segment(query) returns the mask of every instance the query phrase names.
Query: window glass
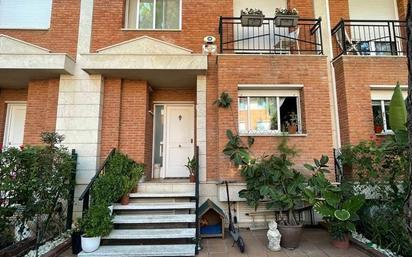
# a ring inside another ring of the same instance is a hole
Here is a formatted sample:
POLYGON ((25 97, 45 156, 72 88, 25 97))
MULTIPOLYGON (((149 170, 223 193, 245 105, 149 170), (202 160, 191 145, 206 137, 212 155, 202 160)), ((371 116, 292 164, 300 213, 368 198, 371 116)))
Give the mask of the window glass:
POLYGON ((299 128, 298 105, 298 97, 261 96, 243 96, 239 98, 238 116, 239 126, 239 132, 253 134, 263 134, 284 132, 297 133, 299 128), (296 128, 294 130, 288 128, 290 127, 296 128))
POLYGON ((127 7, 127 14, 126 27, 132 29, 137 27, 140 29, 179 29, 180 25, 180 0, 128 0, 127 7), (139 20, 137 25, 136 20, 139 20))
POLYGON ((180 1, 178 0, 157 0, 156 3, 156 29, 178 29, 179 27, 180 11, 180 1))
POLYGON ((50 27, 52 0, 35 0, 37 1, 29 0, 0 0, 0 28, 31 29, 47 29, 50 27))
POLYGON ((372 107, 374 123, 374 127, 375 133, 390 132, 391 128, 389 122, 389 109, 390 101, 388 100, 373 100, 372 103, 372 107))
POLYGON ((139 28, 142 29, 149 29, 153 28, 153 16, 154 4, 153 0, 140 0, 139 5, 139 28))

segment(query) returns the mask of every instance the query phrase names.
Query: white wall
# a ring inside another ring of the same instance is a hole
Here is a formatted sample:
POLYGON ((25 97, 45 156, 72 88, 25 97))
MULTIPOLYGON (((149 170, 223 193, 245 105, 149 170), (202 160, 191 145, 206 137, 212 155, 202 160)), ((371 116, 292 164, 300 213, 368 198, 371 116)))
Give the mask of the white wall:
POLYGON ((398 18, 397 11, 396 0, 349 0, 349 5, 350 19, 376 20, 397 20, 398 18))

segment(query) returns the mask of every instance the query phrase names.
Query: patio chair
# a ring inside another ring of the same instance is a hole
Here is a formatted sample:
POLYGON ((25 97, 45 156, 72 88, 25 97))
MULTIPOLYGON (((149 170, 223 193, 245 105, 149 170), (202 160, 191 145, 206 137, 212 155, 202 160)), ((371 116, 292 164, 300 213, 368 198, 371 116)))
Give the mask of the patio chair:
POLYGON ((344 51, 344 46, 346 46, 346 52, 355 52, 357 56, 358 55, 361 55, 358 50, 358 45, 357 43, 353 43, 352 39, 349 36, 346 30, 344 30, 345 32, 345 40, 342 39, 342 35, 341 31, 339 31, 336 33, 335 34, 337 42, 342 51, 344 51))
POLYGON ((274 44, 275 50, 279 48, 282 52, 288 49, 290 52, 290 48, 294 45, 296 45, 297 50, 299 55, 300 54, 299 37, 300 30, 299 26, 296 30, 289 33, 287 35, 282 33, 283 34, 276 34, 275 32, 275 40, 274 44))

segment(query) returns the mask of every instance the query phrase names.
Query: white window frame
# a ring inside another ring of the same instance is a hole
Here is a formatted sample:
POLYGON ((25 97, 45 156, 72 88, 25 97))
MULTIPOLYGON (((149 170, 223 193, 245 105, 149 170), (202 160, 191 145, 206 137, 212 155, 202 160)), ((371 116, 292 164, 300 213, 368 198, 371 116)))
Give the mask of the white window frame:
MULTIPOLYGON (((371 90, 371 108, 373 105, 372 101, 380 102, 380 104, 382 115, 384 128, 381 134, 393 134, 393 131, 387 128, 388 122, 386 119, 385 101, 390 102, 392 97, 395 86, 391 85, 372 85, 370 86, 371 90)), ((407 95, 407 86, 401 86, 401 88, 404 99, 406 99, 407 95)), ((375 121, 375 117, 373 117, 373 125, 375 121)))
MULTIPOLYGON (((248 116, 247 120, 248 132, 239 132, 241 136, 263 136, 280 135, 287 134, 287 132, 282 132, 281 129, 280 106, 279 102, 279 98, 284 97, 296 97, 297 112, 298 122, 298 129, 297 134, 302 134, 302 130, 301 107, 301 99, 299 90, 245 90, 239 89, 238 94, 238 107, 239 103, 240 97, 248 97, 248 116), (250 101, 250 97, 276 97, 276 104, 277 110, 276 110, 278 117, 277 121, 278 123, 278 130, 274 131, 268 131, 255 133, 251 133, 249 128, 250 124, 250 116, 249 111, 250 101)), ((239 118, 237 124, 239 129, 239 118)))
POLYGON ((179 24, 178 28, 172 29, 160 29, 156 28, 156 1, 158 0, 153 0, 154 4, 153 13, 153 17, 152 28, 139 28, 139 14, 140 0, 137 0, 136 21, 136 28, 130 28, 128 27, 129 15, 129 7, 130 5, 129 0, 126 0, 125 17, 124 31, 125 30, 143 30, 154 31, 152 30, 159 31, 181 31, 182 29, 182 4, 183 0, 179 0, 179 24))

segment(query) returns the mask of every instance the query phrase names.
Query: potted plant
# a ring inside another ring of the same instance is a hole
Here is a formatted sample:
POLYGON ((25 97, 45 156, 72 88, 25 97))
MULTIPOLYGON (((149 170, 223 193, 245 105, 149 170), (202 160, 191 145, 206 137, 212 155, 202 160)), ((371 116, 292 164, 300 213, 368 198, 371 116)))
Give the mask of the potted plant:
POLYGON ((263 22, 265 16, 264 16, 262 11, 258 9, 248 8, 247 7, 244 11, 242 8, 240 17, 241 21, 241 25, 247 27, 258 27, 262 26, 263 22))
POLYGON ((379 114, 375 116, 374 121, 374 127, 375 133, 379 134, 382 133, 383 129, 384 129, 382 113, 380 112, 377 113, 379 114))
POLYGON ((274 17, 275 26, 280 27, 295 27, 297 26, 299 17, 297 9, 293 8, 294 9, 280 8, 276 8, 275 13, 275 19, 274 17))
POLYGON ((186 165, 184 166, 189 170, 190 176, 190 182, 194 183, 196 180, 195 174, 196 172, 197 165, 196 160, 194 155, 192 158, 188 157, 188 160, 186 165))
POLYGON ((259 191, 261 198, 269 200, 267 207, 275 210, 279 212, 278 228, 281 234, 281 246, 288 249, 293 249, 298 248, 303 230, 303 224, 297 221, 295 213, 298 208, 302 208, 305 204, 303 191, 306 186, 306 180, 304 176, 293 168, 294 163, 290 160, 298 153, 295 149, 288 147, 285 140, 277 147, 281 155, 277 156, 273 155, 260 161, 259 168, 263 170, 261 172, 265 179, 264 181, 260 180, 261 185, 259 191))
POLYGON ((344 186, 338 187, 335 186, 326 178, 325 173, 329 172, 327 168, 328 157, 323 155, 320 160, 316 160, 314 165, 307 164, 304 166, 315 173, 308 181, 308 186, 305 190, 305 195, 308 197, 307 200, 314 205, 314 210, 324 217, 322 218, 327 222, 333 245, 337 248, 346 249, 350 247, 349 240, 350 234, 356 231, 355 223, 359 218, 357 213, 364 204, 366 198, 362 195, 351 195, 343 190, 344 186))
POLYGON ((80 226, 80 220, 79 220, 73 224, 73 227, 71 235, 72 254, 74 254, 76 255, 82 251, 81 242, 81 238, 82 232, 80 226))
POLYGON ((131 166, 128 170, 128 174, 124 175, 123 178, 123 183, 124 187, 123 194, 121 198, 121 204, 124 205, 128 205, 129 203, 129 194, 132 190, 133 188, 137 187, 137 183, 141 177, 143 173, 143 166, 133 162, 131 166))
POLYGON ((298 121, 297 114, 295 112, 291 112, 289 115, 289 119, 290 120, 286 121, 286 127, 288 131, 289 134, 296 134, 298 130, 298 121))
POLYGON ((106 205, 92 205, 91 207, 84 216, 81 220, 81 229, 85 232, 81 237, 81 242, 82 250, 87 253, 93 252, 99 248, 102 236, 108 235, 112 229, 113 226, 109 210, 106 205))

